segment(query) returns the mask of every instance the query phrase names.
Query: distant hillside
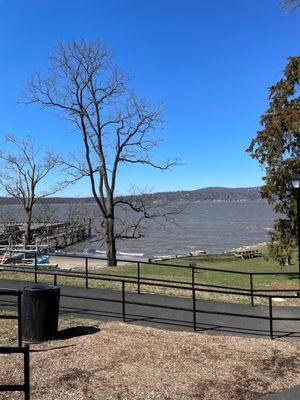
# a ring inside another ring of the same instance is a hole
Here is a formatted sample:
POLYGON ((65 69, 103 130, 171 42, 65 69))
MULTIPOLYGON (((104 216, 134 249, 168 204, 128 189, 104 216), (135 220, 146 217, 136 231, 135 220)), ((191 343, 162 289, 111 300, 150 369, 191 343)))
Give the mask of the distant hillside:
POLYGON ((199 189, 191 191, 180 191, 170 192, 154 193, 153 196, 155 198, 160 199, 180 201, 184 200, 193 201, 253 201, 262 200, 260 193, 260 187, 244 188, 235 188, 213 187, 206 187, 208 188, 199 189))
MULTIPOLYGON (((209 187, 190 191, 184 191, 162 192, 153 193, 149 195, 153 198, 153 201, 255 201, 262 200, 260 194, 260 187, 244 188, 235 188, 213 187, 209 187)), ((91 197, 81 198, 59 197, 51 197, 42 201, 53 204, 74 203, 80 202, 93 203, 94 199, 91 197)), ((12 198, 0 197, 0 205, 17 204, 16 200, 12 198)))

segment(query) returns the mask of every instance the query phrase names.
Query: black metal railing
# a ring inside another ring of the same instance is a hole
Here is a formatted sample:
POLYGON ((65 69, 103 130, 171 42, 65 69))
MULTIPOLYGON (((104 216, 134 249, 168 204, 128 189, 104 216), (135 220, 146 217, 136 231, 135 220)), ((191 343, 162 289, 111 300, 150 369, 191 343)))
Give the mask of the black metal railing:
MULTIPOLYGON (((251 293, 250 300, 251 305, 254 306, 254 298, 256 297, 256 293, 267 292, 273 293, 288 292, 296 292, 300 290, 300 288, 291 289, 279 288, 274 289, 264 288, 255 288, 255 276, 282 276, 299 277, 299 272, 255 272, 239 271, 227 269, 213 268, 197 266, 192 263, 188 265, 182 265, 167 263, 162 263, 128 259, 124 259, 118 258, 118 262, 136 265, 136 274, 129 277, 137 279, 137 290, 140 294, 142 282, 151 281, 164 282, 178 284, 193 284, 193 279, 196 286, 208 287, 233 290, 239 290, 251 293), (247 276, 248 286, 247 288, 237 287, 226 285, 212 285, 204 283, 197 283, 194 274, 202 271, 205 271, 213 274, 216 273, 232 274, 236 275, 247 276), (152 278, 142 277, 142 265, 149 266, 153 266, 182 269, 183 270, 191 270, 191 281, 182 280, 182 281, 159 278, 152 278)), ((84 256, 75 254, 59 254, 58 257, 67 257, 83 259, 84 261, 86 281, 86 287, 88 287, 89 271, 89 259, 94 260, 107 261, 107 258, 103 257, 84 256)), ((117 277, 122 279, 128 278, 128 275, 113 274, 93 272, 93 275, 117 277)), ((35 270, 37 271, 38 267, 35 262, 35 270)))
MULTIPOLYGON (((34 274, 36 283, 38 275, 45 276, 52 276, 55 284, 57 284, 58 277, 78 278, 85 281, 85 287, 89 289, 89 280, 94 280, 118 283, 121 285, 121 297, 119 300, 114 298, 104 298, 84 295, 82 298, 92 300, 104 301, 120 303, 122 308, 121 312, 123 321, 126 321, 126 305, 131 305, 172 309, 180 311, 187 311, 193 313, 193 329, 197 332, 197 314, 201 313, 207 314, 256 319, 269 320, 269 335, 272 340, 274 337, 274 331, 273 326, 275 321, 300 321, 300 318, 280 317, 274 317, 273 312, 273 299, 275 298, 299 300, 300 298, 295 295, 283 295, 256 293, 252 290, 246 289, 231 288, 226 286, 213 286, 207 287, 195 282, 195 275, 197 267, 193 266, 189 266, 192 272, 192 276, 191 283, 187 283, 179 282, 180 284, 170 281, 155 279, 155 281, 149 280, 139 277, 128 277, 111 275, 96 273, 89 273, 87 268, 82 272, 66 272, 53 270, 29 269, 22 269, 21 272, 27 274, 34 274), (267 308, 268 312, 267 315, 263 315, 227 312, 223 311, 215 311, 197 308, 197 292, 202 292, 234 296, 243 296, 251 298, 254 296, 266 300, 268 305, 267 308), (140 302, 127 300, 126 295, 126 285, 137 285, 139 294, 141 285, 145 286, 186 290, 191 292, 192 296, 192 307, 188 308, 180 307, 174 307, 169 305, 140 302)), ((4 271, 20 272, 19 267, 7 267, 4 271)), ((71 297, 80 298, 80 296, 74 295, 66 295, 62 294, 63 297, 71 297)))
MULTIPOLYGON (((271 339, 275 339, 274 332, 274 322, 279 321, 300 321, 300 318, 288 317, 274 317, 273 312, 273 298, 296 299, 300 300, 298 297, 292 296, 288 296, 258 295, 258 297, 263 298, 267 301, 267 315, 261 315, 220 311, 216 311, 205 309, 201 309, 197 308, 197 298, 196 293, 200 291, 203 292, 218 293, 226 295, 252 296, 250 294, 246 294, 243 292, 232 292, 209 289, 201 289, 194 287, 190 288, 171 285, 152 283, 148 282, 146 285, 178 288, 192 291, 192 307, 179 307, 162 304, 157 304, 126 300, 126 284, 133 282, 129 280, 114 280, 121 283, 121 298, 119 299, 102 297, 70 295, 63 295, 63 297, 88 299, 89 300, 111 302, 116 303, 120 303, 122 308, 121 313, 123 322, 126 322, 126 305, 131 305, 167 309, 181 311, 192 312, 193 318, 192 327, 194 331, 198 331, 197 314, 207 314, 225 316, 244 318, 257 319, 269 321, 269 336, 271 339)), ((98 278, 105 280, 110 280, 110 278, 98 278)), ((286 337, 289 334, 285 334, 286 337)))
POLYGON ((12 296, 17 298, 17 314, 0 314, 0 319, 7 319, 17 320, 18 330, 18 347, 0 347, 0 354, 6 355, 9 354, 23 354, 24 358, 24 384, 10 384, 12 385, 2 384, 0 386, 0 392, 15 392, 17 391, 24 392, 25 400, 30 400, 30 374, 29 351, 29 345, 23 346, 22 345, 22 290, 12 289, 0 288, 0 296, 12 296))
POLYGON ((21 303, 22 299, 22 290, 12 289, 0 288, 0 296, 12 296, 17 297, 17 314, 0 314, 0 319, 10 319, 17 320, 18 322, 18 346, 21 347, 22 345, 22 326, 21 322, 22 318, 22 307, 21 303))
POLYGON ((30 346, 26 345, 22 347, 0 347, 0 355, 15 354, 23 354, 24 358, 24 374, 23 372, 24 380, 24 384, 11 384, 7 385, 7 384, 0 385, 0 392, 24 392, 24 396, 25 400, 30 400, 30 352, 29 347, 30 346))
MULTIPOLYGON (((139 260, 127 259, 118 258, 118 262, 136 265, 136 273, 132 276, 117 274, 113 274, 97 272, 93 272, 92 275, 105 276, 122 279, 133 278, 137 280, 137 289, 138 293, 141 293, 141 285, 148 281, 155 282, 163 282, 187 285, 192 284, 193 279, 196 286, 217 288, 232 290, 239 290, 251 293, 250 300, 251 305, 254 306, 254 300, 257 293, 287 293, 300 292, 300 287, 294 289, 276 288, 255 288, 255 277, 260 276, 282 276, 299 277, 299 272, 255 272, 239 271, 227 269, 213 268, 197 266, 192 263, 188 265, 182 265, 167 263, 152 262, 139 260), (202 270, 212 274, 217 273, 232 274, 247 277, 247 288, 243 287, 239 287, 202 283, 196 282, 194 275, 196 273, 200 273, 202 270), (191 270, 191 278, 189 281, 185 280, 180 280, 182 281, 159 278, 152 278, 142 277, 142 265, 149 266, 153 266, 182 269, 183 270, 191 270)), ((74 253, 65 253, 63 254, 58 254, 59 257, 67 257, 76 258, 84 260, 83 266, 85 277, 85 285, 87 289, 89 286, 89 278, 91 274, 89 271, 89 260, 107 261, 107 258, 103 257, 97 257, 81 255, 74 253)), ((34 268, 35 274, 34 272, 35 283, 37 283, 38 269, 43 267, 43 270, 47 270, 47 264, 40 266, 37 263, 37 255, 35 255, 34 265, 30 268, 34 268)), ((26 269, 30 267, 25 264, 26 269)), ((6 266, 3 267, 7 270, 6 266)))

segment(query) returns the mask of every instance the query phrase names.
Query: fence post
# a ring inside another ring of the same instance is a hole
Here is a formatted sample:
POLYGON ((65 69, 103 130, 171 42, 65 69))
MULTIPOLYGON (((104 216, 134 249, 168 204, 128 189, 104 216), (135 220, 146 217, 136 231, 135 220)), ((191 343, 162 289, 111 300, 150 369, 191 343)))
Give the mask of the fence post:
POLYGON ((274 339, 273 330, 273 318, 272 301, 272 296, 269 296, 269 315, 270 331, 270 338, 273 339, 274 339))
POLYGON ((30 362, 29 358, 30 356, 30 352, 29 345, 26 345, 24 350, 24 388, 25 400, 30 400, 30 362))
POLYGON ((191 269, 192 273, 192 281, 191 283, 192 285, 193 290, 195 286, 195 265, 196 267, 195 263, 190 263, 189 265, 191 269))
POLYGON ((140 294, 140 262, 137 262, 137 274, 138 290, 138 294, 140 294))
POLYGON ((123 279, 122 284, 122 319, 124 323, 126 321, 125 308, 125 282, 123 279))
POLYGON ((195 288, 192 288, 193 304, 193 328, 195 332, 197 329, 196 312, 196 295, 195 288))
POLYGON ((195 282, 195 264, 192 264, 191 262, 190 266, 192 271, 192 290, 193 308, 193 328, 195 332, 197 329, 196 312, 196 299, 195 282))
POLYGON ((20 290, 18 291, 17 302, 18 322, 18 346, 21 347, 22 347, 22 291, 20 290))
POLYGON ((253 279, 253 275, 254 274, 250 273, 250 284, 251 300, 251 304, 253 308, 254 306, 254 294, 253 279))
POLYGON ((57 283, 57 275, 55 271, 54 273, 54 284, 56 287, 57 283))
POLYGON ((88 287, 88 259, 86 256, 85 261, 85 285, 87 289, 88 287))
POLYGON ((37 254, 35 254, 34 257, 34 264, 35 274, 34 272, 35 278, 35 283, 37 283, 37 254))

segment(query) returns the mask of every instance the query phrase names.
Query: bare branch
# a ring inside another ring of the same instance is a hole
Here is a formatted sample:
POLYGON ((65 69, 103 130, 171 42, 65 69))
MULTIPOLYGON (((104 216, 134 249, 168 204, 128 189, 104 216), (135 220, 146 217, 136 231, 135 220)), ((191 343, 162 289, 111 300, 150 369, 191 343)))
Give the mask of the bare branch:
POLYGON ((9 196, 16 198, 27 216, 26 225, 25 243, 29 244, 31 240, 31 225, 33 221, 33 208, 37 201, 48 196, 52 195, 62 189, 62 185, 59 184, 51 187, 46 191, 41 191, 39 187, 41 182, 61 163, 60 159, 55 153, 51 152, 41 153, 41 150, 34 147, 33 139, 29 136, 27 138, 20 140, 11 135, 6 136, 6 141, 16 149, 16 153, 0 153, 0 185, 9 196))
POLYGON ((136 237, 142 234, 139 228, 143 220, 153 218, 144 210, 136 210, 131 206, 131 211, 144 214, 136 223, 136 229, 132 226, 129 230, 123 226, 123 233, 116 233, 115 226, 118 218, 115 214, 115 207, 120 207, 121 203, 115 203, 115 193, 119 169, 122 164, 141 164, 155 168, 165 170, 177 164, 177 159, 159 163, 152 160, 151 151, 160 144, 160 140, 156 137, 156 131, 161 130, 163 123, 161 115, 161 104, 152 104, 145 99, 140 98, 131 91, 129 77, 113 64, 113 53, 100 41, 89 43, 82 40, 58 45, 50 59, 49 75, 44 78, 38 73, 28 82, 23 99, 27 103, 35 103, 42 107, 52 108, 58 111, 61 116, 70 121, 81 135, 84 160, 75 157, 64 161, 65 170, 69 172, 71 181, 75 182, 83 178, 88 177, 93 196, 99 208, 103 219, 102 224, 104 239, 108 248, 108 257, 114 266, 116 255, 115 239, 122 237, 136 237))

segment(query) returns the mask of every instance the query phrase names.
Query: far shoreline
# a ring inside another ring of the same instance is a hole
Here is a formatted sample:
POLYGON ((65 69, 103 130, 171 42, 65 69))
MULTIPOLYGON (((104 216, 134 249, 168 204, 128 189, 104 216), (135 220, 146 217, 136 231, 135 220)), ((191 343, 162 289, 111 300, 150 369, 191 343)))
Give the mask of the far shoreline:
MULTIPOLYGON (((192 253, 175 255, 169 255, 158 257, 154 257, 147 259, 136 258, 132 257, 133 258, 127 260, 121 257, 117 259, 122 266, 128 265, 132 263, 132 261, 141 262, 153 262, 153 263, 161 261, 176 260, 187 258, 193 259, 194 258, 204 256, 219 256, 233 253, 236 251, 250 250, 261 249, 266 248, 269 242, 261 242, 256 244, 246 245, 231 249, 232 250, 216 253, 206 253, 205 250, 199 250, 192 253)), ((64 269, 83 268, 85 267, 85 259, 88 258, 88 266, 93 269, 101 269, 107 267, 107 262, 106 258, 96 258, 91 254, 77 253, 79 254, 73 253, 72 255, 66 254, 65 257, 62 253, 61 255, 57 254, 50 255, 49 262, 52 265, 56 265, 60 268, 64 269)))

